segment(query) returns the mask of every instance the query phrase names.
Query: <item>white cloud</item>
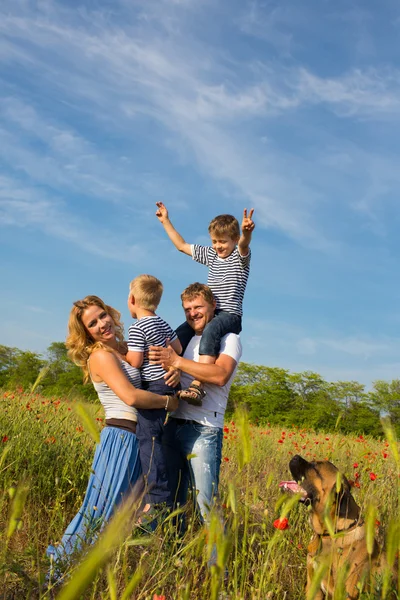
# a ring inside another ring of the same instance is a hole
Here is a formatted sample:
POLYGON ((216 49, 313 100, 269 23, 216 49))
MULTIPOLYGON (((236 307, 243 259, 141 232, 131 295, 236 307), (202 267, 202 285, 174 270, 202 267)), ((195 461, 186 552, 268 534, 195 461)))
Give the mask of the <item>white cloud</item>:
POLYGON ((46 234, 71 243, 83 250, 92 254, 119 261, 140 264, 146 254, 146 247, 141 245, 132 245, 124 241, 120 236, 110 234, 108 230, 93 225, 81 217, 75 217, 67 211, 62 202, 54 198, 49 197, 43 189, 23 186, 18 182, 5 177, 0 177, 0 226, 34 227, 46 234))
MULTIPOLYGON (((170 134, 169 148, 177 148, 207 176, 224 183, 236 206, 253 205, 260 226, 275 228, 303 244, 330 252, 335 244, 329 240, 323 215, 325 203, 312 181, 313 164, 292 152, 282 151, 268 136, 268 127, 277 116, 319 104, 340 115, 376 118, 399 112, 400 75, 395 69, 349 69, 337 77, 318 76, 303 65, 255 61, 253 57, 241 62, 231 56, 227 49, 206 44, 204 39, 192 37, 190 27, 175 27, 173 35, 163 24, 170 17, 176 23, 194 26, 174 2, 157 2, 151 7, 139 1, 141 19, 134 19, 138 12, 125 3, 122 22, 118 12, 75 10, 56 4, 43 4, 40 11, 19 10, 18 6, 7 2, 8 12, 0 23, 6 43, 1 59, 41 74, 41 79, 54 96, 90 117, 99 127, 99 134, 106 135, 113 131, 124 141, 135 136, 137 122, 144 117, 170 134), (259 125, 267 135, 253 135, 259 125), (306 180, 302 160, 310 174, 306 180)), ((106 200, 113 198, 126 202, 132 189, 134 176, 126 164, 105 153, 70 127, 53 121, 46 115, 14 98, 3 100, 4 118, 13 123, 3 134, 4 159, 24 170, 35 181, 78 190, 106 200), (45 156, 29 148, 20 138, 27 135, 44 142, 47 148, 45 156)), ((387 184, 391 190, 393 185, 381 170, 376 184, 368 187, 375 198, 387 184)), ((285 10, 275 7, 269 14, 270 23, 285 23, 288 18, 285 10)), ((331 160, 325 164, 332 178, 339 165, 331 160)), ((371 201, 360 197, 353 205, 358 211, 371 201)), ((182 3, 192 10, 201 10, 201 3, 182 3)), ((259 5, 253 2, 251 17, 256 22, 259 5)), ((372 214, 365 209, 365 216, 373 220, 372 214)), ((166 144, 166 139, 160 136, 159 145, 166 144)))

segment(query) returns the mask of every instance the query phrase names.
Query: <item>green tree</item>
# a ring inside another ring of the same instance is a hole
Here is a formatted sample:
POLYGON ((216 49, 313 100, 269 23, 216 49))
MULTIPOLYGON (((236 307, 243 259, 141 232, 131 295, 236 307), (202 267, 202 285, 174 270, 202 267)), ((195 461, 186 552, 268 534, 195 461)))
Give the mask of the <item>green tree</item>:
POLYGON ((244 363, 240 363, 230 394, 228 404, 228 416, 232 413, 235 406, 243 405, 247 407, 250 419, 254 421, 258 420, 284 424, 289 422, 288 417, 293 401, 293 393, 288 381, 288 371, 278 368, 274 368, 244 363))
POLYGON ((332 430, 335 426, 340 410, 339 404, 331 394, 330 390, 330 386, 319 374, 311 372, 290 374, 290 378, 296 397, 292 412, 292 418, 294 423, 314 428, 315 429, 332 430))
POLYGON ((389 416, 399 438, 400 435, 400 380, 396 379, 389 382, 381 380, 375 381, 372 389, 369 395, 372 403, 381 413, 389 416))
POLYGON ((47 396, 64 396, 72 399, 77 398, 83 398, 87 400, 97 400, 97 395, 92 384, 83 384, 83 375, 82 370, 71 361, 68 356, 66 347, 64 342, 54 342, 47 348, 47 363, 49 366, 49 370, 46 376, 41 383, 41 393, 47 396))
POLYGON ((1 371, 1 385, 10 389, 21 387, 28 391, 36 380, 41 370, 46 363, 40 356, 39 354, 28 351, 22 351, 11 348, 12 352, 8 353, 10 357, 10 362, 8 367, 1 371))

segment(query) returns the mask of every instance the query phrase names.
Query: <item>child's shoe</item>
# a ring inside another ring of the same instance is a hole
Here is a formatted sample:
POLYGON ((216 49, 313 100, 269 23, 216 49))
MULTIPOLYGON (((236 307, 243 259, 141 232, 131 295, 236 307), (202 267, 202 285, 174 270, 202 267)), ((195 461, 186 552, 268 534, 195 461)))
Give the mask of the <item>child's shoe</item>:
POLYGON ((205 390, 199 385, 193 382, 186 390, 181 390, 178 394, 179 399, 183 399, 188 403, 194 406, 202 406, 202 401, 206 394, 205 390))

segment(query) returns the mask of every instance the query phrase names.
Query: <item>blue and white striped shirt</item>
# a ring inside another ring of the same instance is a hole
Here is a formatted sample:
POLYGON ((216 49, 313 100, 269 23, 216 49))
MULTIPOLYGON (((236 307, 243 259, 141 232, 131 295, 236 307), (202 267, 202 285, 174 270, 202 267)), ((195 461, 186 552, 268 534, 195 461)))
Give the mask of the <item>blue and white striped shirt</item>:
POLYGON ((141 369, 141 376, 143 381, 154 381, 163 378, 166 371, 159 365, 153 365, 149 364, 148 353, 149 347, 153 345, 166 347, 167 338, 172 342, 178 338, 175 331, 162 319, 158 315, 142 317, 129 327, 128 346, 128 351, 144 352, 143 363, 141 369))
POLYGON ((216 308, 240 316, 243 314, 242 304, 250 269, 250 262, 251 254, 250 247, 247 256, 241 256, 237 248, 226 258, 220 258, 212 247, 208 247, 195 244, 191 246, 192 252, 192 259, 209 267, 209 271, 207 284, 211 289, 216 299, 217 303, 216 308))

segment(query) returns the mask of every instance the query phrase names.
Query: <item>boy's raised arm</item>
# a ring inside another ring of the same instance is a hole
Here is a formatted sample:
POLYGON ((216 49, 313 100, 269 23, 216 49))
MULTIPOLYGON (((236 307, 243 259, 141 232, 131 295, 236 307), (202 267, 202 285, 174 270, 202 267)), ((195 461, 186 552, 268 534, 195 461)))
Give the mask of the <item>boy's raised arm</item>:
POLYGON ((176 230, 172 224, 169 218, 167 209, 162 202, 156 202, 157 207, 156 216, 163 225, 166 232, 172 242, 179 251, 184 253, 192 257, 191 247, 176 230))
POLYGON ((253 207, 249 212, 249 215, 247 215, 247 209, 244 209, 243 215, 242 226, 241 224, 242 233, 238 243, 238 247, 240 255, 245 256, 248 254, 248 250, 251 242, 252 233, 255 227, 255 224, 252 218, 254 211, 253 207))

